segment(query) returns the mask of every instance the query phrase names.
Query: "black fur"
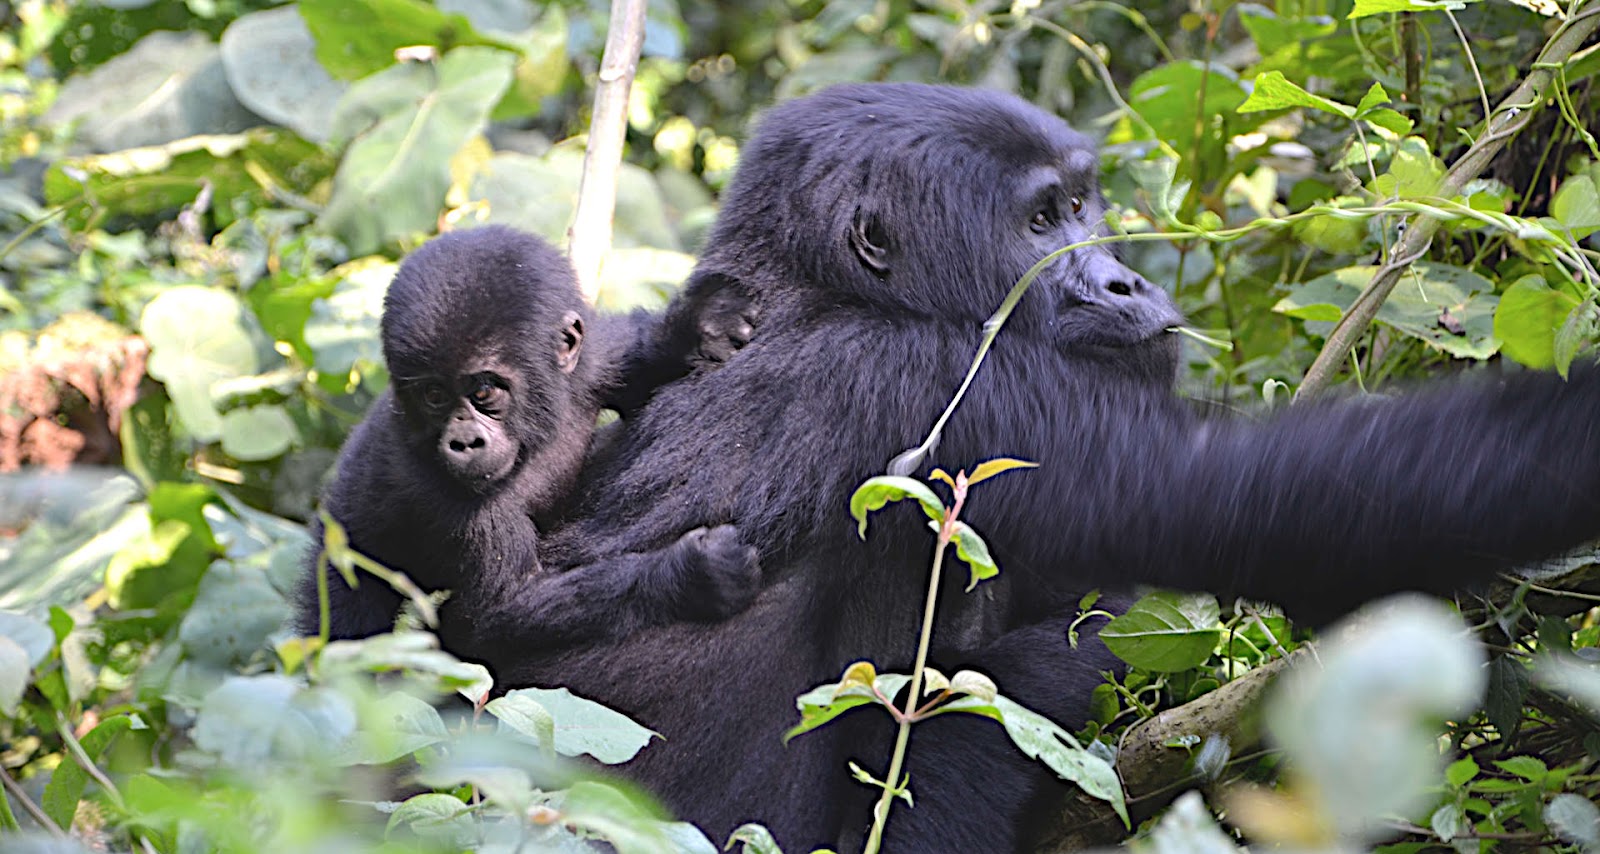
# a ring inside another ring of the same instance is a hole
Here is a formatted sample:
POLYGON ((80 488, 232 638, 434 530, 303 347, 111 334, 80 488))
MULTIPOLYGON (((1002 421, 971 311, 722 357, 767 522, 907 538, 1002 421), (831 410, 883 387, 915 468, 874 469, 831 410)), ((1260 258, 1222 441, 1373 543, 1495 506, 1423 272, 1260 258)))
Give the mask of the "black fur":
MULTIPOLYGON (((865 711, 783 746, 779 735, 796 720, 793 697, 864 657, 884 670, 906 670, 912 658, 932 543, 921 513, 901 506, 879 515, 863 545, 845 508, 854 487, 923 437, 966 371, 985 320, 1024 271, 1045 253, 1095 232, 1103 211, 1092 145, 1057 119, 1014 97, 974 90, 893 84, 840 86, 772 109, 749 144, 688 292, 729 288, 752 295, 762 316, 758 335, 721 368, 666 385, 582 476, 571 521, 547 542, 547 562, 571 567, 663 547, 692 527, 730 523, 759 548, 766 584, 750 609, 719 624, 654 626, 613 642, 546 654, 508 644, 492 649, 505 684, 560 684, 625 711, 666 736, 629 768, 715 839, 746 820, 768 822, 786 850, 860 846, 873 791, 849 780, 846 759, 883 774, 892 743, 884 716, 865 711)), ((1051 266, 1024 299, 929 462, 951 470, 1004 454, 1042 463, 976 487, 964 517, 986 536, 1004 574, 965 596, 962 567, 951 560, 936 631, 952 650, 935 662, 948 672, 964 662, 987 667, 1005 693, 1071 727, 1081 723, 1098 671, 1115 665, 1099 644, 1069 655, 1063 629, 1084 588, 1152 583, 1277 600, 1297 615, 1319 619, 1391 590, 1445 591, 1600 534, 1600 372, 1579 370, 1570 383, 1544 373, 1441 386, 1415 395, 1359 405, 1305 405, 1272 420, 1201 422, 1173 395, 1175 311, 1169 298, 1100 249, 1080 249, 1051 266)), ((888 851, 1016 851, 1050 772, 1018 756, 993 722, 952 716, 913 730, 910 778, 918 806, 894 810, 888 851)))
MULTIPOLYGON (((508 644, 549 646, 626 634, 653 621, 683 618, 716 619, 745 607, 757 583, 754 553, 732 527, 698 528, 647 554, 609 556, 593 572, 539 573, 537 517, 547 514, 571 486, 585 453, 600 405, 615 398, 643 402, 652 389, 639 385, 685 372, 702 347, 669 349, 684 334, 643 314, 596 321, 580 296, 567 259, 539 239, 506 228, 482 228, 440 236, 407 257, 386 295, 381 339, 393 382, 345 445, 323 507, 345 527, 353 547, 392 568, 403 570, 424 590, 454 589, 440 617, 446 647, 462 647, 480 630, 508 644)), ((391 587, 372 577, 353 590, 335 573, 329 578, 331 637, 348 639, 386 631, 393 625, 401 598, 391 587)), ((302 633, 317 633, 319 621, 314 548, 301 587, 297 624, 302 633)), ((705 317, 708 351, 725 342, 714 334, 739 314, 737 306, 705 317)), ((311 530, 320 547, 321 524, 311 530)))

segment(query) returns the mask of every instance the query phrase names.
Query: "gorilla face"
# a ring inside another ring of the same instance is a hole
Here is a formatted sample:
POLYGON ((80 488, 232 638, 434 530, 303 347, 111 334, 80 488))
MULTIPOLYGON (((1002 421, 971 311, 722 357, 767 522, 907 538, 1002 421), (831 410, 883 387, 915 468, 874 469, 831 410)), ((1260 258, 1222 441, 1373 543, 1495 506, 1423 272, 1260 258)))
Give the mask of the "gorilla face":
POLYGON ((513 382, 506 372, 485 364, 447 375, 409 380, 398 385, 397 394, 403 411, 422 447, 431 446, 439 466, 456 481, 476 491, 501 480, 509 474, 518 461, 520 444, 509 432, 504 421, 506 414, 514 409, 513 382))

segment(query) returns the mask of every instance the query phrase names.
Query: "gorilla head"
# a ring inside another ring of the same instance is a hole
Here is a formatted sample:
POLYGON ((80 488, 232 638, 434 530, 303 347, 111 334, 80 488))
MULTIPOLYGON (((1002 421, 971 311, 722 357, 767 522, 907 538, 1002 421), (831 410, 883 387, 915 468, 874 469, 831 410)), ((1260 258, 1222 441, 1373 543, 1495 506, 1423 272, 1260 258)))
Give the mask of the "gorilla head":
POLYGON ((526 496, 535 511, 566 490, 579 466, 598 407, 594 361, 579 359, 589 315, 565 257, 548 244, 508 228, 486 227, 440 236, 409 256, 387 292, 381 330, 384 355, 392 375, 396 402, 407 426, 404 439, 419 465, 433 465, 448 481, 479 495, 509 481, 522 465, 539 468, 541 494, 526 496))
MULTIPOLYGON (((719 274, 738 282, 801 281, 836 298, 966 325, 983 322, 1028 269, 1051 251, 1103 234, 1107 209, 1100 190, 1097 152, 1085 137, 1019 98, 985 91, 911 84, 841 85, 770 110, 746 150, 696 276, 719 274)), ((1175 376, 1177 349, 1170 331, 1182 319, 1167 293, 1124 266, 1105 245, 1071 251, 1044 269, 1010 322, 1017 330, 1048 331, 1070 352, 1107 361, 1143 361, 1135 372, 1169 385, 1175 376)))

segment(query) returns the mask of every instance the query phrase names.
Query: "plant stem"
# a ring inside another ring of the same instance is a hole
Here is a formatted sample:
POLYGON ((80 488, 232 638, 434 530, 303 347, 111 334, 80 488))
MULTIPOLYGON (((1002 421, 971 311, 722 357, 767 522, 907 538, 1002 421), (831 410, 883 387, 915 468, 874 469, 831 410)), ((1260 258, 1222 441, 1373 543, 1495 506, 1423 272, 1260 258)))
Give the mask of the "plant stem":
POLYGON ((942 564, 949 540, 941 535, 935 551, 924 609, 921 631, 905 709, 905 717, 900 721, 888 773, 884 780, 885 786, 878 802, 874 808, 874 820, 863 854, 877 854, 881 845, 882 836, 897 788, 903 766, 912 724, 911 717, 916 710, 930 644, 940 583, 942 564))
POLYGON ((611 246, 618 174, 625 140, 629 96, 642 48, 646 13, 646 0, 612 0, 606 42, 599 72, 576 209, 569 233, 569 253, 586 301, 592 304, 598 299, 603 261, 611 246))

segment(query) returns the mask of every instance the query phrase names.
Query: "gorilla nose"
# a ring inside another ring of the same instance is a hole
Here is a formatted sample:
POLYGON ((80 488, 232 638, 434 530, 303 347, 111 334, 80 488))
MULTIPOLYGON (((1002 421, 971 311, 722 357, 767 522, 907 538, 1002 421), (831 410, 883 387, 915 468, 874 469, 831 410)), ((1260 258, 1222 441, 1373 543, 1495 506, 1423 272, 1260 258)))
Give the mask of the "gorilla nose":
POLYGON ((465 439, 459 438, 453 438, 448 441, 448 451, 455 455, 468 456, 485 446, 485 439, 480 435, 475 435, 465 439))

